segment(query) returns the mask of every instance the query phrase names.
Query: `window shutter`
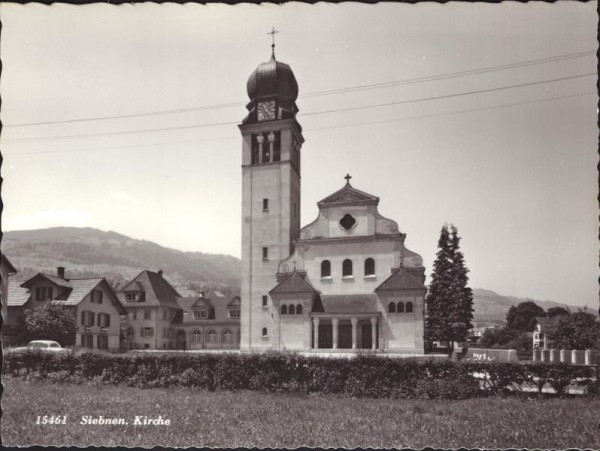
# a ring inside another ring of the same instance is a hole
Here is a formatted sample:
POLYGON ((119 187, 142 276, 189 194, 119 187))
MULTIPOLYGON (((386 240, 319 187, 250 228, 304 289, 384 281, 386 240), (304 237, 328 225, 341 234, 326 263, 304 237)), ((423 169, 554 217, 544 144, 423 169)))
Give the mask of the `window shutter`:
POLYGON ((82 311, 81 314, 81 325, 84 326, 85 326, 86 312, 87 311, 82 311))
POLYGON ((99 313, 97 316, 97 325, 98 327, 102 327, 102 313, 99 313))
POLYGON ((89 312, 90 318, 89 325, 92 326, 94 325, 95 315, 95 313, 93 312, 89 312))

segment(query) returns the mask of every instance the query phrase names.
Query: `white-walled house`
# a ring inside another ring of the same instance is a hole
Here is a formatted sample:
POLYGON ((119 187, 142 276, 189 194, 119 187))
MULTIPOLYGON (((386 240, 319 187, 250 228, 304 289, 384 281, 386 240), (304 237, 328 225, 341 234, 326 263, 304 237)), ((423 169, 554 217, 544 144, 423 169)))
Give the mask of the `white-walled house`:
POLYGON ((126 310, 120 302, 110 284, 103 278, 80 278, 66 279, 64 268, 59 267, 56 275, 39 273, 18 286, 13 284, 9 287, 8 308, 8 318, 11 325, 18 327, 21 323, 25 310, 41 308, 49 304, 56 305, 61 305, 71 309, 77 320, 76 345, 88 348, 107 350, 119 348, 121 316, 126 315, 126 310))

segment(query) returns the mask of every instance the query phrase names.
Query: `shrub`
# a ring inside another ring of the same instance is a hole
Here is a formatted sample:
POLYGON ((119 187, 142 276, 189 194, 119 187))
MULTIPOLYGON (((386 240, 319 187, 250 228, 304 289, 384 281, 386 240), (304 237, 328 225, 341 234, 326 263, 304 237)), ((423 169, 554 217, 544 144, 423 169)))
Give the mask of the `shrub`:
POLYGON ((560 394, 564 393, 567 386, 574 381, 583 384, 590 379, 589 369, 561 364, 527 364, 492 362, 462 362, 396 358, 372 355, 360 355, 354 358, 329 359, 316 357, 305 357, 291 353, 241 354, 132 354, 118 355, 99 352, 83 352, 57 355, 46 353, 6 353, 3 364, 4 375, 53 382, 78 383, 85 381, 119 384, 144 388, 177 386, 209 390, 257 390, 275 392, 331 393, 350 397, 463 399, 487 394, 506 394, 514 392, 522 383, 532 381, 537 384, 539 392, 547 382, 560 394), (473 375, 480 375, 482 383, 473 375))

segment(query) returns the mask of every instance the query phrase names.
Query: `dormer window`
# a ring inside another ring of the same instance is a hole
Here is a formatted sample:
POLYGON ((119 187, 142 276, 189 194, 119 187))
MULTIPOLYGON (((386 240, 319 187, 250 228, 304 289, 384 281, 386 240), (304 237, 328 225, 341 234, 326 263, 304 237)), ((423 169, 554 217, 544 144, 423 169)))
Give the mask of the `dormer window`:
POLYGON ((136 301, 137 299, 137 294, 135 293, 126 293, 125 297, 126 301, 136 301))
POLYGON ((208 317, 208 311, 204 310, 200 311, 194 311, 194 318, 197 319, 207 319, 208 317))
POLYGON ((53 295, 53 291, 52 287, 36 287, 36 295, 35 300, 40 301, 51 300, 53 295))
POLYGON ((239 319, 240 317, 240 310, 230 310, 229 313, 229 317, 232 319, 239 319))

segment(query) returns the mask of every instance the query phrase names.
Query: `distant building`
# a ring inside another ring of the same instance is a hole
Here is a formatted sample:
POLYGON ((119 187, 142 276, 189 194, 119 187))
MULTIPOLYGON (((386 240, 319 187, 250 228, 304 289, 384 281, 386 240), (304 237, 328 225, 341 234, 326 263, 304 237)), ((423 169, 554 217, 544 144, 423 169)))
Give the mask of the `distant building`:
POLYGON ((3 344, 6 346, 13 344, 11 342, 16 334, 16 331, 12 330, 7 325, 8 312, 7 305, 9 285, 9 277, 16 274, 18 272, 5 255, 2 255, 0 263, 0 294, 1 310, 3 321, 2 334, 3 344))
POLYGON ((553 328, 554 322, 551 318, 543 317, 535 317, 535 325, 534 330, 532 335, 533 345, 533 349, 537 348, 548 349, 551 344, 552 344, 552 340, 548 338, 548 332, 553 328))
POLYGON ((177 300, 181 308, 180 312, 175 318, 173 326, 176 330, 177 347, 181 349, 182 341, 186 340, 186 349, 238 349, 240 342, 240 299, 238 295, 229 301, 220 293, 216 292, 210 298, 205 298, 202 294, 198 296, 182 297, 177 300))
POLYGON ((77 321, 76 345, 88 348, 101 349, 119 349, 121 316, 127 313, 105 278, 83 278, 69 279, 65 278, 65 268, 57 267, 57 275, 39 273, 21 284, 10 284, 8 295, 8 327, 13 331, 21 327, 25 310, 41 308, 49 304, 56 305, 62 305, 72 309, 77 321))
POLYGON ((134 348, 162 350, 175 349, 228 349, 239 348, 239 317, 240 313, 239 298, 235 298, 228 302, 223 294, 217 293, 210 299, 205 298, 202 294, 183 297, 163 276, 162 270, 155 272, 145 270, 124 286, 119 295, 128 313, 127 338, 134 348))
POLYGON ((487 330, 493 330, 498 329, 501 327, 497 325, 483 325, 481 326, 473 327, 469 332, 469 338, 473 340, 477 340, 478 341, 484 335, 487 330))

